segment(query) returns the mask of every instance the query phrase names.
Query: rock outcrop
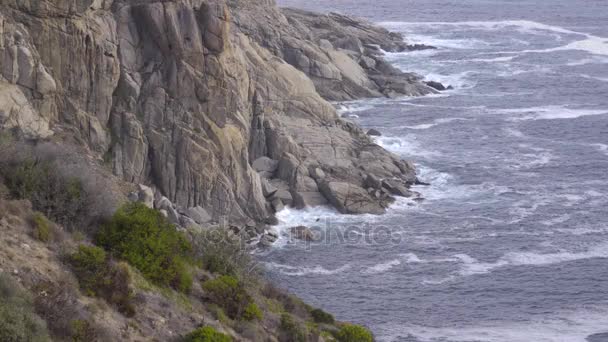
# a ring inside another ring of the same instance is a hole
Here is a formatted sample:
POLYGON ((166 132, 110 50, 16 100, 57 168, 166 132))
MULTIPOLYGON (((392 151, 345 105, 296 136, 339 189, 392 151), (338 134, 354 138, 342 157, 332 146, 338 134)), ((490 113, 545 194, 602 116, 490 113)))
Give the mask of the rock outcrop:
POLYGON ((86 147, 91 155, 111 166, 113 173, 128 182, 146 185, 155 190, 153 199, 144 187, 136 197, 178 219, 185 216, 197 223, 226 217, 233 222, 266 221, 285 205, 305 206, 331 203, 344 213, 382 213, 391 197, 368 190, 364 180, 370 175, 406 187, 416 181, 414 167, 378 146, 357 125, 341 120, 329 101, 371 96, 421 95, 434 92, 415 75, 402 73, 385 62, 378 54, 378 44, 383 50, 400 51, 409 49, 400 36, 346 16, 314 14, 295 10, 279 10, 272 0, 176 0, 154 1, 122 0, 3 0, 0 7, 0 127, 24 139, 76 142, 86 147))

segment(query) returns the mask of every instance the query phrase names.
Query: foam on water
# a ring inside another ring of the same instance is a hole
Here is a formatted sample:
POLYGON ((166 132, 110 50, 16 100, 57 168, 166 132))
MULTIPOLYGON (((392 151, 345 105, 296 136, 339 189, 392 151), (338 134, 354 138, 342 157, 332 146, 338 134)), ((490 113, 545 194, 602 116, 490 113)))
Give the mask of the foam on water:
POLYGON ((328 269, 318 265, 311 267, 299 267, 281 264, 276 263, 272 262, 265 263, 267 268, 273 269, 278 271, 282 274, 290 276, 322 275, 327 275, 325 276, 334 275, 349 270, 351 267, 350 263, 335 269, 328 269))
POLYGON ((412 135, 407 135, 404 137, 385 136, 375 137, 374 140, 378 145, 389 151, 404 157, 407 156, 415 156, 429 158, 433 158, 441 156, 440 152, 423 149, 416 140, 416 137, 412 135))
POLYGON ((431 327, 416 325, 388 323, 381 327, 381 332, 378 337, 378 341, 389 342, 402 341, 408 337, 412 337, 421 342, 491 342, 587 342, 586 338, 591 335, 606 331, 608 324, 608 309, 599 307, 567 312, 555 313, 551 317, 535 318, 527 322, 482 322, 474 326, 444 327, 431 327))
POLYGON ((585 251, 575 252, 563 251, 552 253, 518 252, 511 252, 506 254, 496 261, 487 263, 481 262, 471 256, 464 254, 459 254, 453 256, 461 261, 462 263, 460 274, 466 276, 484 274, 496 269, 509 266, 542 266, 585 259, 600 258, 608 258, 608 243, 603 243, 592 247, 585 251))
POLYGON ((439 125, 448 123, 456 121, 467 121, 471 119, 461 118, 442 118, 440 119, 434 120, 432 123, 422 124, 410 126, 401 126, 401 128, 405 128, 417 130, 422 130, 431 128, 439 125))
POLYGON ((570 108, 565 105, 552 105, 550 106, 509 109, 496 109, 492 111, 495 114, 507 115, 510 121, 542 120, 567 119, 572 119, 585 116, 602 115, 608 114, 608 109, 596 109, 570 108))
POLYGON ((377 274, 386 272, 397 266, 401 265, 401 260, 399 259, 394 259, 381 263, 377 264, 373 266, 369 267, 363 271, 363 273, 370 274, 377 274))
POLYGON ((599 143, 595 143, 597 144, 590 144, 599 151, 607 155, 608 155, 608 145, 599 143))

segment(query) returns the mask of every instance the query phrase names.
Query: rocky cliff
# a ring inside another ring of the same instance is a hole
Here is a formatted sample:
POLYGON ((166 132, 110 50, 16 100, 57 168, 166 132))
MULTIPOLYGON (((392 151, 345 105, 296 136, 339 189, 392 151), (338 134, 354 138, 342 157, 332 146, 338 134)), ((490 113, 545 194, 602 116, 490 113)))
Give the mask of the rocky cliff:
POLYGON ((435 92, 413 75, 403 73, 389 66, 379 55, 379 48, 394 51, 409 49, 400 36, 358 20, 338 15, 320 15, 294 10, 279 10, 273 0, 170 0, 160 1, 122 0, 2 0, 0 12, 0 128, 22 139, 84 146, 90 154, 110 167, 114 174, 131 183, 145 184, 154 189, 159 209, 166 199, 181 208, 201 208, 215 220, 224 215, 233 221, 266 220, 285 205, 300 207, 330 203, 344 213, 382 213, 395 195, 410 195, 406 187, 416 180, 414 167, 379 147, 355 124, 342 120, 328 101, 374 96, 419 95, 435 92))

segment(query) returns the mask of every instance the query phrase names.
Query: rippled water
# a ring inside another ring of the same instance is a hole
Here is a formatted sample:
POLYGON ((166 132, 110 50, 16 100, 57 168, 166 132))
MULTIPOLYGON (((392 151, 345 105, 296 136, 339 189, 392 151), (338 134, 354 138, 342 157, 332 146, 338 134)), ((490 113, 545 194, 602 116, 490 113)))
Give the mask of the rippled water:
POLYGON ((427 199, 421 203, 400 199, 385 216, 344 216, 324 207, 302 211, 287 210, 281 213, 282 228, 304 223, 324 230, 333 238, 309 245, 290 243, 285 236, 273 250, 260 256, 271 276, 306 300, 336 314, 337 318, 367 324, 381 341, 584 341, 591 335, 608 331, 608 2, 587 0, 532 1, 448 0, 417 1, 309 0, 284 0, 284 4, 315 9, 330 9, 365 16, 407 36, 412 42, 436 45, 439 50, 386 55, 396 66, 454 86, 455 90, 426 98, 378 99, 339 104, 343 116, 383 132, 377 143, 417 164, 421 179, 432 183, 431 187, 416 187, 427 199), (349 237, 342 242, 336 234, 347 231, 349 237), (390 241, 384 237, 387 231, 393 233, 390 241))

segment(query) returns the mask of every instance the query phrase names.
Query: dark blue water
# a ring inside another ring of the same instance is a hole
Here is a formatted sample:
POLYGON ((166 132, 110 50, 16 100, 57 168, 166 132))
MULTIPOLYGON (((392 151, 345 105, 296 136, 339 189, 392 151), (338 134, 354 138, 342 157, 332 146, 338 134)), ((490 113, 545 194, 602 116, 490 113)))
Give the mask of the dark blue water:
POLYGON ((271 276, 308 301, 336 314, 338 318, 368 325, 380 341, 584 341, 590 335, 608 331, 608 1, 582 0, 531 1, 482 0, 378 1, 283 0, 284 4, 318 10, 334 10, 367 17, 405 35, 410 41, 438 46, 439 50, 386 55, 396 66, 454 86, 454 90, 435 96, 422 98, 380 99, 338 104, 343 116, 384 133, 377 143, 417 164, 420 178, 433 184, 429 187, 417 187, 427 200, 420 203, 401 199, 383 216, 346 217, 324 207, 302 211, 286 210, 280 214, 283 228, 302 223, 318 227, 334 238, 309 245, 289 243, 286 237, 269 254, 262 256, 271 276), (336 236, 348 231, 350 239, 341 240, 336 236))

